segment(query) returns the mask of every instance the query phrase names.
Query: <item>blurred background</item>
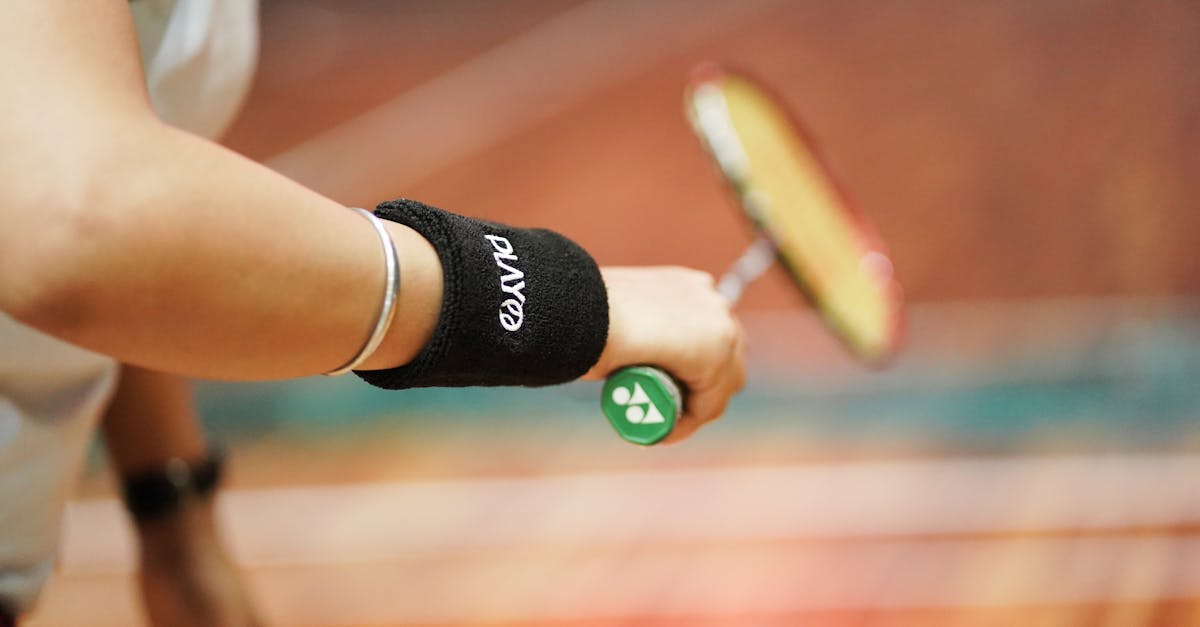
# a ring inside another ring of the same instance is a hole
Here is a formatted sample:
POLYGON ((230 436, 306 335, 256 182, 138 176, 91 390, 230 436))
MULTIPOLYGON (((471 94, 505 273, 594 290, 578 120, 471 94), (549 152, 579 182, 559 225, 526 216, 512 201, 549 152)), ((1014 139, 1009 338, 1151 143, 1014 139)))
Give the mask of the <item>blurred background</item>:
MULTIPOLYGON (((750 335, 751 383, 722 420, 681 446, 645 450, 620 442, 600 415, 594 383, 535 390, 429 390, 385 394, 352 380, 197 385, 207 427, 232 450, 231 475, 221 507, 228 539, 269 622, 292 625, 1200 625, 1200 159, 1200 4, 1182 1, 871 2, 856 0, 511 0, 263 0, 260 72, 228 145, 350 205, 406 196, 478 217, 558 229, 586 246, 602 264, 684 264, 720 273, 751 239, 682 116, 681 93, 692 65, 709 58, 742 67, 774 86, 809 124, 847 188, 886 239, 910 302, 907 348, 887 371, 869 372, 854 364, 824 332, 779 271, 755 285, 739 308, 750 335)), ((32 625, 136 625, 131 540, 99 457, 70 507, 62 565, 32 625)))

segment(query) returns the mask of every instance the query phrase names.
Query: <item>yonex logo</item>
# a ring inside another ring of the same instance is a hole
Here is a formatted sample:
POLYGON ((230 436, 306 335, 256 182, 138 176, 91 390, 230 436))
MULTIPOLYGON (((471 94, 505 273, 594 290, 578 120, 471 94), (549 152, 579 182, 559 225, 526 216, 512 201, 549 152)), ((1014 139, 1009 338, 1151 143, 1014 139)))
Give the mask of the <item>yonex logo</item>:
POLYGON ((517 261, 518 257, 514 254, 514 248, 507 238, 495 235, 485 235, 495 250, 493 254, 497 266, 508 273, 502 275, 500 279, 500 285, 502 292, 514 296, 504 300, 500 305, 499 312, 499 319, 503 327, 509 331, 516 331, 520 329, 523 323, 523 306, 526 299, 522 292, 525 287, 524 273, 504 261, 517 261))
POLYGON ((634 382, 632 393, 628 387, 617 387, 611 391, 611 399, 619 405, 626 407, 625 418, 632 424, 653 424, 665 422, 664 416, 651 400, 639 383, 634 382))

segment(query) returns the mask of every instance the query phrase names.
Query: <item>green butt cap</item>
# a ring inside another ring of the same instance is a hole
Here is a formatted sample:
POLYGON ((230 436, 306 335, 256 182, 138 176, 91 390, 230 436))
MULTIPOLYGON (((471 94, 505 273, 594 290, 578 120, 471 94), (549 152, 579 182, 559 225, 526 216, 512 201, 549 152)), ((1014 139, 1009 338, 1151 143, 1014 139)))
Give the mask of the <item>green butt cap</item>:
POLYGON ((680 389, 672 378, 660 369, 647 366, 634 366, 619 370, 608 378, 603 389, 602 406, 603 412, 619 435, 627 441, 646 446, 659 442, 671 432, 681 412, 682 400, 680 389))

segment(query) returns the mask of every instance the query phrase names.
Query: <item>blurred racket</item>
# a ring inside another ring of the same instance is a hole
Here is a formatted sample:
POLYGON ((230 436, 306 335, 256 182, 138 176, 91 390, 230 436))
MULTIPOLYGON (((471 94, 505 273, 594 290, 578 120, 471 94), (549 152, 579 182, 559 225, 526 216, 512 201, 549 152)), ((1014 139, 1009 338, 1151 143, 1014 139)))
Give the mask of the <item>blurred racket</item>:
MULTIPOLYGON (((854 209, 833 178, 810 136, 769 91, 748 77, 708 63, 697 69, 684 97, 689 122, 733 191, 734 198, 754 227, 757 239, 719 281, 718 290, 734 304, 748 285, 778 261, 821 316, 827 326, 857 358, 870 365, 881 365, 897 350, 902 328, 903 296, 889 260, 871 224, 854 209)), ((670 434, 686 401, 682 387, 663 370, 648 365, 623 368, 610 376, 603 389, 602 409, 616 431, 629 442, 651 446, 670 434)))

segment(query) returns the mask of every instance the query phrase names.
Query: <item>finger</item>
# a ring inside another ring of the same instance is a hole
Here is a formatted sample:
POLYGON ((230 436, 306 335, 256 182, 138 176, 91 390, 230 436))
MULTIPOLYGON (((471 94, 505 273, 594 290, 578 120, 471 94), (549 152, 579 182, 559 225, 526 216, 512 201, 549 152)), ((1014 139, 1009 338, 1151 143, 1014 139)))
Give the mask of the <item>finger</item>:
POLYGON ((689 438, 697 432, 702 424, 699 420, 696 420, 693 416, 685 414, 681 416, 666 438, 665 438, 657 444, 662 445, 669 445, 681 442, 689 438))
POLYGON ((733 352, 733 375, 732 373, 733 384, 732 388, 734 393, 740 392, 745 386, 747 377, 746 366, 747 347, 746 346, 746 335, 744 327, 739 321, 735 321, 737 328, 737 337, 733 352))
POLYGON ((718 419, 724 414, 730 400, 739 388, 739 378, 735 376, 727 376, 722 378, 717 386, 701 390, 691 391, 686 404, 686 411, 679 419, 676 425, 665 441, 669 443, 681 441, 691 436, 703 426, 718 419))
POLYGON ((701 391, 694 391, 690 393, 687 402, 687 411, 681 415, 671 432, 663 441, 668 444, 682 441, 692 436, 703 426, 720 418, 723 414, 727 405, 735 390, 728 384, 733 379, 725 379, 722 386, 701 391))
POLYGON ((745 334, 742 325, 734 319, 733 323, 734 331, 720 374, 712 378, 716 382, 705 387, 695 386, 689 393, 686 410, 670 434, 664 441, 669 444, 687 439, 704 425, 720 418, 725 412, 732 397, 744 387, 746 379, 745 352, 745 334))
POLYGON ((717 419, 723 414, 731 397, 743 388, 745 381, 745 335, 742 325, 734 318, 730 317, 728 329, 725 335, 724 348, 716 374, 709 378, 710 383, 704 387, 698 386, 689 401, 688 413, 693 415, 703 424, 717 419))

